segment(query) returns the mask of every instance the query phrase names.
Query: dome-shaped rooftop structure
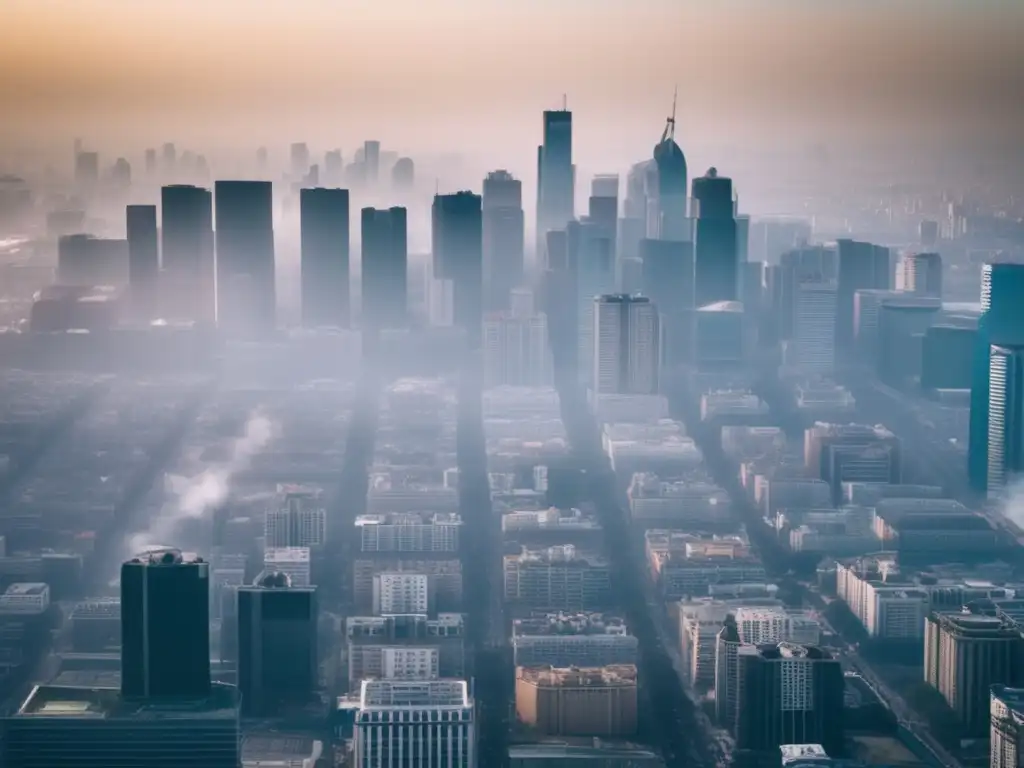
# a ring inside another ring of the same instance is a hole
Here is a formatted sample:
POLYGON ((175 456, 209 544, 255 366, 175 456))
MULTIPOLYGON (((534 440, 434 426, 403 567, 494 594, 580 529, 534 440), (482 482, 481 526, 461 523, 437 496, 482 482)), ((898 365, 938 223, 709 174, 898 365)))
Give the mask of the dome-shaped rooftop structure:
POLYGON ((291 587, 291 579, 287 574, 279 571, 265 571, 256 578, 255 585, 264 588, 278 589, 291 587))

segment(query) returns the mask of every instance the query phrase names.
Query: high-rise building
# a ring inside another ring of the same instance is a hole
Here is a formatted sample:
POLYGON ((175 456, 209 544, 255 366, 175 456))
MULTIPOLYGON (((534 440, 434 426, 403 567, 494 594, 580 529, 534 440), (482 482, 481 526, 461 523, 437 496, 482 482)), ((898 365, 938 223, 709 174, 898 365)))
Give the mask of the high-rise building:
POLYGON ((1018 629, 1000 617, 961 613, 933 613, 928 616, 925 626, 924 658, 925 680, 942 694, 964 728, 965 737, 982 738, 989 733, 991 721, 991 686, 998 684, 1019 685, 1023 674, 1024 642, 1018 629))
POLYGON ((857 424, 839 425, 819 422, 806 430, 804 442, 805 466, 812 476, 828 482, 832 489, 833 503, 838 504, 842 494, 842 484, 849 482, 874 482, 892 484, 900 484, 902 477, 902 466, 900 441, 891 431, 880 425, 871 426, 857 424))
POLYGON ((404 328, 408 323, 407 273, 408 269, 407 212, 405 208, 394 207, 389 209, 363 208, 361 216, 362 248, 362 298, 363 328, 369 330, 404 328))
POLYGON ((157 166, 157 153, 155 148, 146 148, 144 156, 144 163, 146 175, 151 177, 156 174, 157 166))
POLYGON ((300 190, 301 284, 302 323, 308 327, 348 327, 350 320, 349 250, 350 242, 349 192, 345 189, 312 188, 300 190))
POLYGON ((463 523, 456 513, 394 512, 385 514, 364 514, 356 517, 355 525, 360 542, 360 552, 394 553, 398 552, 415 553, 438 553, 445 552, 454 553, 459 551, 459 534, 463 523))
POLYGON ((1024 346, 1013 347, 992 345, 989 355, 988 432, 987 489, 990 496, 998 497, 1024 470, 1024 346))
POLYGON ((207 768, 236 768, 241 764, 239 714, 239 690, 233 686, 214 683, 204 699, 184 701, 176 698, 144 701, 129 700, 99 682, 95 687, 80 685, 37 685, 14 713, 3 720, 3 737, 0 741, 0 758, 6 768, 110 768, 114 766, 169 766, 192 765, 207 768))
POLYGON ((839 754, 843 747, 844 732, 843 709, 845 682, 841 663, 820 647, 783 642, 763 646, 745 645, 738 648, 738 672, 736 745, 739 749, 762 753, 774 752, 783 744, 820 743, 828 753, 839 754))
POLYGON ((470 697, 467 683, 462 680, 443 679, 427 681, 395 680, 366 680, 361 683, 359 708, 355 717, 354 740, 354 768, 476 768, 476 746, 474 716, 474 703, 470 697))
POLYGON ((886 247, 845 239, 837 240, 838 266, 836 344, 838 351, 848 351, 854 344, 854 296, 859 289, 891 289, 893 276, 890 250, 886 247))
POLYGON ((623 664, 635 665, 637 661, 638 639, 630 635, 624 622, 620 619, 600 613, 538 614, 537 616, 513 620, 512 638, 513 660, 515 667, 600 667, 623 664))
POLYGON ((305 704, 318 686, 317 628, 318 615, 315 588, 293 587, 287 575, 278 572, 262 574, 253 586, 238 588, 238 683, 242 698, 243 713, 253 717, 280 714, 282 707, 305 704))
POLYGON ((292 547, 266 547, 264 551, 264 571, 274 573, 283 573, 289 578, 290 584, 296 587, 307 587, 311 585, 311 552, 309 547, 294 546, 292 547))
POLYGON ((92 152, 80 151, 76 153, 74 175, 76 185, 86 191, 93 189, 97 184, 99 180, 99 156, 97 152, 92 152))
POLYGON ((969 436, 968 473, 972 487, 980 491, 987 491, 988 473, 988 434, 989 430, 990 356, 992 346, 1024 346, 1024 303, 1019 298, 1024 295, 1024 263, 1001 262, 982 265, 981 294, 982 316, 979 320, 972 380, 969 436))
POLYGON ((695 208, 695 304, 699 307, 717 302, 737 300, 738 290, 737 230, 734 212, 732 179, 720 176, 715 168, 711 168, 704 176, 693 180, 693 197, 695 208))
POLYGON ((543 115, 543 144, 538 147, 537 254, 543 253, 547 243, 546 238, 549 231, 563 230, 575 217, 575 172, 572 156, 572 113, 566 109, 554 111, 545 111, 543 115))
POLYGON ((84 234, 60 236, 58 240, 58 258, 56 280, 58 285, 87 287, 100 286, 122 287, 128 283, 129 273, 129 256, 127 240, 92 237, 84 234))
POLYGON ((307 144, 302 141, 297 143, 292 143, 290 147, 290 159, 292 176, 297 180, 304 178, 310 168, 310 152, 307 144))
MULTIPOLYGON (((608 228, 588 219, 570 222, 566 229, 568 266, 576 289, 576 316, 573 328, 576 338, 578 361, 578 373, 582 381, 590 387, 594 361, 594 297, 613 293, 616 285, 616 268, 614 256, 614 240, 608 228)), ((565 301, 565 297, 557 297, 559 301, 565 301)))
POLYGON ((604 237, 609 240, 613 263, 617 261, 618 223, 619 202, 618 197, 618 176, 614 174, 604 174, 593 177, 591 187, 591 194, 588 201, 588 210, 587 221, 598 228, 604 237))
POLYGON ((990 768, 1019 768, 1024 757, 1024 689, 998 684, 992 686, 990 695, 991 699, 990 710, 990 768))
POLYGON ((632 665, 615 665, 606 667, 538 668, 517 667, 515 689, 516 713, 519 720, 546 736, 625 738, 635 735, 638 721, 636 667, 632 665))
POLYGON ((363 151, 363 161, 365 169, 365 177, 367 182, 374 184, 379 180, 380 168, 380 142, 375 140, 368 140, 364 142, 363 151))
POLYGON ((427 679, 461 677, 465 672, 464 616, 457 613, 439 613, 436 618, 431 619, 424 615, 349 616, 345 621, 347 641, 348 679, 351 688, 358 689, 363 679, 427 679))
POLYGON ((940 254, 933 252, 907 254, 902 258, 902 268, 903 290, 920 295, 933 297, 941 299, 943 294, 943 262, 940 254))
POLYGON ((436 195, 432 206, 432 241, 434 277, 452 280, 454 291, 454 324, 463 328, 475 339, 481 334, 483 303, 483 229, 482 198, 467 190, 449 195, 436 195))
POLYGON ((688 170, 684 154, 674 139, 675 127, 675 99, 671 115, 667 120, 665 129, 659 142, 654 148, 653 157, 657 169, 658 183, 658 196, 657 237, 662 240, 682 241, 691 239, 689 223, 687 218, 688 170))
POLYGON ((835 281, 801 281, 797 286, 795 301, 794 331, 792 345, 793 359, 786 361, 805 373, 829 376, 834 372, 835 360, 835 330, 837 303, 837 285, 835 281))
POLYGON ((162 145, 161 152, 162 170, 165 180, 172 181, 177 171, 177 151, 174 144, 169 142, 162 145))
POLYGON ((780 255, 780 279, 774 287, 772 301, 778 314, 779 334, 781 339, 793 339, 794 335, 798 286, 804 282, 836 281, 838 277, 838 258, 836 248, 818 245, 787 250, 780 255))
POLYGON ((195 186, 173 185, 163 187, 161 191, 162 222, 161 227, 162 249, 162 271, 160 279, 161 309, 164 316, 170 319, 191 321, 211 325, 216 321, 215 271, 212 195, 209 190, 195 186))
POLYGON ((247 334, 271 332, 276 324, 276 298, 272 186, 270 182, 254 181, 216 181, 215 188, 217 318, 218 326, 230 332, 247 334))
POLYGON ((552 385, 553 366, 549 344, 546 314, 536 313, 526 316, 517 315, 510 312, 495 312, 485 315, 483 330, 483 354, 485 386, 490 387, 506 385, 539 387, 552 385))
POLYGON ((210 695, 209 582, 209 565, 198 557, 184 555, 175 549, 155 549, 143 553, 124 563, 121 570, 122 645, 121 654, 121 693, 127 699, 157 699, 170 697, 202 699, 210 695))
POLYGON ((151 320, 157 318, 158 308, 159 253, 157 219, 157 207, 150 205, 129 205, 126 209, 128 254, 128 270, 129 298, 133 317, 140 320, 151 320))
POLYGON ((489 174, 484 181, 482 203, 483 273, 485 308, 490 311, 508 310, 510 292, 524 283, 524 250, 525 246, 524 215, 522 205, 522 183, 507 171, 499 170, 489 174))
POLYGON ((594 349, 593 388, 597 394, 656 394, 659 390, 660 355, 660 328, 656 306, 645 296, 605 295, 594 298, 594 322, 593 329, 594 349))
POLYGON ((326 512, 321 489, 288 484, 278 484, 276 498, 272 506, 266 510, 264 537, 266 547, 311 547, 322 546, 326 540, 326 512))
POLYGON ((639 252, 642 263, 641 292, 652 300, 659 311, 665 360, 668 365, 687 362, 692 354, 694 313, 694 256, 693 243, 683 240, 645 239, 640 241, 639 252))

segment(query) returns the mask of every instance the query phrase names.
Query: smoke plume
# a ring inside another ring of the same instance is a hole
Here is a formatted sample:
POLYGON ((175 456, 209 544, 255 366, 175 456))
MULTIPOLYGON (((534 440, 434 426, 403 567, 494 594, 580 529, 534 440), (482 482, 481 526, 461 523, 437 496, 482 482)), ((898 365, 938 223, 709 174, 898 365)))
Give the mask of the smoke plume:
POLYGON ((250 415, 242 434, 233 441, 226 461, 208 467, 197 475, 190 477, 168 474, 165 479, 165 489, 170 497, 163 505, 155 519, 151 520, 149 529, 131 536, 129 543, 131 552, 138 552, 157 542, 164 543, 173 542, 175 533, 180 523, 187 520, 202 518, 227 500, 233 478, 239 473, 248 469, 253 458, 269 445, 275 434, 275 425, 265 414, 257 410, 250 415))

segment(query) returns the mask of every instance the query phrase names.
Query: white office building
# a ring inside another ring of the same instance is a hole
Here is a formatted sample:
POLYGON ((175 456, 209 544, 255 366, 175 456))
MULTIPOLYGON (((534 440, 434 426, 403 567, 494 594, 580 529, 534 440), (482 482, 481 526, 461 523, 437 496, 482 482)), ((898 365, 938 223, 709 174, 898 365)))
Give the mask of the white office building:
POLYGON ((476 768, 476 752, 473 703, 469 696, 467 683, 461 680, 409 681, 374 680, 362 682, 359 705, 355 717, 354 740, 354 764, 356 768, 476 768))
MULTIPOLYGON (((356 516, 355 524, 360 542, 360 552, 459 552, 459 534, 462 524, 460 516, 455 513, 394 512, 390 513, 367 514, 356 516)), ((446 470, 445 483, 452 479, 452 487, 457 487, 457 470, 446 470), (454 473, 454 479, 450 477, 449 472, 454 473)))
POLYGON ((593 327, 593 341, 594 345, 592 386, 597 395, 614 394, 653 395, 659 391, 660 358, 660 329, 657 307, 646 297, 636 295, 614 294, 594 298, 593 327))
POLYGON ((373 612, 378 615, 407 614, 428 614, 429 596, 429 576, 424 573, 377 573, 373 578, 373 612))
POLYGON ((434 647, 390 646, 381 649, 381 677, 390 680, 430 680, 437 679, 439 671, 440 657, 439 649, 434 647))

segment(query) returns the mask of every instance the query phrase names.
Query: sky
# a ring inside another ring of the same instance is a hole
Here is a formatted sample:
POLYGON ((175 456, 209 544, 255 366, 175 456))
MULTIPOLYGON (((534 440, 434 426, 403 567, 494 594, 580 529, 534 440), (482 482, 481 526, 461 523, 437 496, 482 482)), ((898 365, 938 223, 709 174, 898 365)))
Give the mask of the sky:
POLYGON ((307 140, 322 147, 356 145, 371 136, 409 152, 455 150, 481 153, 507 144, 516 163, 530 165, 539 138, 541 109, 559 107, 564 96, 576 116, 576 140, 583 163, 613 152, 616 162, 657 140, 671 106, 673 88, 679 86, 678 133, 681 142, 793 140, 831 142, 850 136, 957 140, 980 144, 1024 135, 1024 0, 414 0, 0 0, 0 148, 82 137, 90 144, 208 141, 223 146, 307 140))

